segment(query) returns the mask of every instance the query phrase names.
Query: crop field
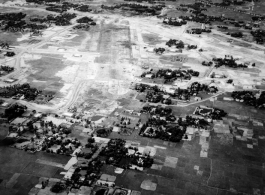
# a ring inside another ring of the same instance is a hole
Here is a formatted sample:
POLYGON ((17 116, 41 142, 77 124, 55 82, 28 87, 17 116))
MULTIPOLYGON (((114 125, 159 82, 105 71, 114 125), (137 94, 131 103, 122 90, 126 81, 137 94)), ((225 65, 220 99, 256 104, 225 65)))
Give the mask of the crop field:
MULTIPOLYGON (((105 167, 105 171, 109 174, 117 176, 116 183, 117 185, 134 190, 139 191, 143 194, 150 194, 150 191, 145 191, 139 187, 144 180, 149 179, 157 184, 157 189, 153 194, 190 194, 221 194, 226 194, 230 187, 239 192, 251 193, 251 187, 260 186, 258 170, 261 170, 260 165, 253 169, 251 164, 246 162, 244 159, 240 158, 233 148, 236 147, 239 149, 243 146, 237 145, 240 143, 235 143, 235 146, 219 146, 214 143, 215 136, 213 134, 210 144, 212 149, 209 152, 209 158, 200 158, 199 155, 200 149, 199 140, 195 139, 192 143, 179 143, 173 146, 168 145, 165 141, 164 146, 168 149, 156 149, 156 154, 154 157, 156 166, 143 173, 130 170, 125 171, 122 175, 118 175, 111 171, 111 167, 105 167), (246 182, 241 183, 242 179, 246 182), (242 164, 242 160, 246 163, 242 164)), ((148 142, 148 146, 153 145, 153 143, 148 142)))
MULTIPOLYGON (((258 190, 262 184, 262 176, 261 172, 263 168, 262 162, 261 151, 257 150, 254 153, 252 149, 247 149, 247 143, 252 144, 252 142, 243 142, 235 140, 231 143, 226 141, 221 136, 211 132, 210 137, 208 154, 208 158, 200 158, 201 143, 201 139, 199 135, 189 142, 172 143, 156 139, 152 139, 139 136, 136 129, 131 136, 123 136, 115 132, 111 133, 110 138, 120 138, 128 140, 133 143, 138 143, 142 147, 150 147, 155 148, 154 164, 151 168, 143 172, 130 170, 126 170, 120 175, 115 173, 113 168, 108 166, 104 166, 103 172, 117 177, 116 182, 119 186, 141 192, 141 194, 207 194, 232 194, 231 187, 237 193, 242 193, 251 194, 258 190), (142 182, 147 179, 157 184, 155 192, 145 190, 140 187, 142 182)), ((221 108, 230 113, 226 120, 233 120, 234 115, 241 116, 246 116, 252 118, 260 118, 262 121, 261 115, 248 109, 244 111, 245 107, 239 103, 229 103, 221 101, 215 101, 214 106, 221 108), (229 104, 238 104, 233 106, 229 104)), ((179 115, 191 114, 194 110, 196 105, 183 108, 179 107, 174 109, 174 114, 179 115)), ((263 136, 264 132, 253 125, 254 131, 254 136, 263 136)), ((259 148, 263 148, 264 141, 259 139, 259 148)), ((212 102, 208 102, 203 105, 211 106, 212 102)), ((243 121, 248 122, 248 120, 243 121)))
POLYGON ((1 146, 0 151, 0 161, 1 165, 0 174, 0 186, 4 186, 5 188, 0 187, 0 194, 9 195, 27 195, 30 189, 37 184, 40 177, 51 177, 55 176, 58 177, 57 170, 58 172, 59 168, 44 164, 36 163, 36 158, 51 162, 58 163, 66 164, 70 157, 62 156, 58 157, 55 155, 50 154, 42 153, 37 154, 37 156, 30 154, 24 151, 18 150, 14 148, 8 148, 5 146, 1 146))

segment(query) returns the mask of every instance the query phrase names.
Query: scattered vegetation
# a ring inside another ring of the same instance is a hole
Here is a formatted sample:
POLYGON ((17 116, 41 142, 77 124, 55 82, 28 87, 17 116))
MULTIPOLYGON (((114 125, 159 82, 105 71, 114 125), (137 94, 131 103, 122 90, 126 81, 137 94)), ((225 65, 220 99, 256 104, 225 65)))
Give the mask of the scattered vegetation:
POLYGON ((244 102, 246 105, 250 106, 254 106, 256 108, 260 108, 264 109, 265 107, 265 93, 264 91, 257 93, 255 93, 251 91, 234 91, 233 93, 232 91, 231 97, 236 101, 244 102))

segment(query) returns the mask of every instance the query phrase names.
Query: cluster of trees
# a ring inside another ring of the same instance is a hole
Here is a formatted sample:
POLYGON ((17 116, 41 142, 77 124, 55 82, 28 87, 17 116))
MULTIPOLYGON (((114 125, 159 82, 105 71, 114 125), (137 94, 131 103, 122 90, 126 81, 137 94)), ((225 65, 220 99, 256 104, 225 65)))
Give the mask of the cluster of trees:
POLYGON ((60 193, 64 191, 64 189, 65 191, 67 187, 65 183, 59 182, 55 183, 51 188, 50 191, 54 193, 60 193))
POLYGON ((181 26, 187 24, 187 21, 186 21, 182 19, 178 19, 178 20, 175 18, 165 18, 163 21, 164 24, 175 26, 181 26))
POLYGON ((256 42, 259 44, 263 44, 264 43, 265 31, 265 30, 264 30, 258 29, 260 30, 252 31, 251 32, 252 36, 254 37, 256 42))
POLYGON ((172 100, 168 97, 164 97, 164 92, 161 90, 156 86, 152 87, 152 90, 148 90, 146 94, 146 101, 153 103, 157 103, 162 102, 160 103, 168 105, 172 104, 172 100))
POLYGON ((60 13, 65 12, 70 9, 73 8, 75 9, 76 8, 80 5, 76 4, 75 4, 67 2, 63 2, 62 4, 48 4, 48 7, 46 7, 46 10, 55 12, 60 13))
POLYGON ((87 153, 82 152, 78 154, 78 157, 84 157, 86 159, 90 159, 95 153, 98 149, 99 148, 97 144, 95 143, 95 139, 93 137, 89 137, 87 141, 87 145, 86 143, 85 147, 90 149, 91 151, 87 153))
POLYGON ((96 24, 93 19, 86 16, 84 17, 83 17, 77 20, 77 23, 88 24, 92 25, 96 25, 96 24))
POLYGON ((66 181, 66 185, 72 188, 76 189, 80 189, 81 186, 92 186, 100 177, 100 171, 103 165, 104 165, 104 161, 103 161, 98 158, 95 158, 93 159, 86 164, 88 165, 83 165, 75 169, 75 171, 72 176, 71 179, 66 181), (80 171, 86 171, 85 179, 83 180, 80 179, 82 175, 81 176, 80 171))
POLYGON ((201 115, 207 118, 209 118, 213 120, 223 120, 221 119, 227 115, 227 114, 224 110, 217 108, 211 108, 213 109, 202 107, 197 107, 195 113, 197 115, 201 115))
POLYGON ((89 12, 93 10, 87 5, 80 4, 76 4, 68 2, 64 2, 61 4, 50 4, 49 7, 46 7, 46 10, 55 12, 60 13, 66 12, 68 10, 72 9, 83 12, 89 12))
POLYGON ((154 52, 157 54, 161 54, 160 55, 164 53, 165 52, 165 48, 159 48, 161 47, 157 48, 154 48, 154 52))
POLYGON ((83 17, 77 20, 77 23, 80 23, 72 28, 75 29, 88 30, 90 27, 91 24, 92 26, 96 25, 96 22, 93 21, 93 19, 86 16, 84 17, 83 17))
POLYGON ((215 3, 215 5, 222 6, 239 5, 241 5, 245 4, 245 1, 240 1, 228 0, 224 0, 220 3, 215 3))
POLYGON ((26 14, 21 12, 18 12, 14 13, 0 13, 0 20, 3 21, 20 21, 26 17, 26 14))
POLYGON ((168 93, 161 89, 157 86, 152 86, 144 84, 140 84, 135 86, 135 90, 139 91, 140 92, 147 92, 147 93, 146 97, 147 101, 155 103, 162 102, 162 103, 167 102, 164 104, 171 104, 172 102, 171 98, 175 99, 183 100, 185 101, 189 101, 191 97, 192 96, 196 96, 201 92, 210 93, 214 93, 218 92, 218 88, 214 86, 211 86, 197 82, 193 82, 187 89, 181 89, 179 88, 174 91, 174 93, 168 93), (164 98, 164 95, 168 95, 170 98, 167 98, 164 98))
POLYGON ((10 47, 8 43, 6 42, 1 42, 0 45, 1 48, 4 49, 9 49, 10 47))
POLYGON ((190 80, 192 76, 193 77, 197 77, 199 76, 199 72, 191 69, 184 70, 180 69, 175 70, 169 69, 160 69, 156 72, 152 71, 144 72, 141 76, 141 77, 145 77, 146 75, 151 74, 153 75, 152 78, 161 78, 165 79, 164 83, 169 83, 174 81, 178 79, 190 80))
POLYGON ((74 13, 70 14, 72 13, 63 13, 61 14, 56 16, 52 15, 48 15, 47 17, 47 21, 48 20, 58 26, 64 26, 71 25, 70 19, 71 20, 76 17, 76 14, 74 13))
MULTIPOLYGON (((187 127, 192 127, 200 129, 208 129, 210 126, 210 122, 203 118, 191 116, 187 116, 182 118, 181 117, 177 118, 172 114, 172 110, 169 108, 164 108, 157 106, 146 106, 140 111, 143 113, 149 113, 150 115, 148 120, 142 127, 139 133, 139 135, 152 138, 161 139, 167 141, 177 142, 181 141, 186 132, 187 127)), ((216 120, 221 120, 222 117, 226 116, 227 113, 220 109, 215 108, 213 112, 211 112, 210 118, 216 120)))
POLYGON ((55 15, 50 14, 45 17, 39 18, 41 17, 34 17, 30 18, 31 23, 32 22, 37 22, 42 24, 40 24, 33 23, 27 25, 32 28, 32 31, 41 30, 46 28, 52 24, 50 23, 54 23, 55 25, 62 26, 71 25, 70 20, 76 17, 76 14, 72 13, 74 14, 67 13, 63 13, 57 16, 55 15), (47 23, 45 24, 42 23, 47 23))
MULTIPOLYGON (((121 117, 120 120, 120 122, 115 124, 115 126, 120 127, 120 131, 119 133, 123 135, 130 135, 132 132, 132 127, 131 129, 128 125, 132 124, 131 123, 131 119, 126 117, 121 117)), ((136 124, 137 127, 139 124, 136 124)))
POLYGON ((48 14, 50 15, 47 15, 47 17, 38 17, 34 16, 30 17, 30 21, 33 22, 38 23, 42 23, 40 24, 45 23, 50 24, 50 20, 48 19, 53 15, 48 14))
POLYGON ((135 86, 135 90, 141 92, 147 92, 146 96, 146 100, 150 102, 157 103, 162 101, 163 99, 163 95, 166 94, 164 91, 157 86, 152 86, 144 84, 141 83, 141 84, 135 86))
POLYGON ((154 138, 159 139, 166 141, 176 142, 180 142, 185 134, 187 127, 190 126, 197 128, 204 128, 204 129, 208 128, 209 124, 205 119, 195 118, 191 116, 186 116, 184 121, 181 117, 177 119, 172 113, 172 109, 170 108, 164 108, 157 106, 158 107, 152 106, 146 106, 140 111, 143 113, 149 113, 150 115, 148 121, 144 124, 140 130, 139 135, 146 137, 154 138))
POLYGON ((111 139, 106 147, 101 150, 100 155, 101 156, 107 157, 106 162, 106 163, 126 169, 131 167, 131 165, 134 165, 145 168, 149 168, 153 165, 153 160, 148 153, 148 155, 143 155, 139 152, 136 152, 139 150, 136 148, 132 148, 136 151, 135 152, 134 154, 129 154, 128 150, 129 149, 125 147, 125 140, 119 139, 111 139))
POLYGON ((125 4, 120 4, 112 6, 110 6, 102 5, 101 8, 104 9, 113 10, 122 8, 122 9, 126 10, 130 10, 135 12, 139 14, 157 15, 159 15, 163 7, 165 7, 165 5, 161 5, 149 6, 139 4, 131 3, 123 3, 125 4))
POLYGON ((60 3, 60 0, 26 0, 27 3, 34 3, 38 4, 53 3, 60 3))
POLYGON ((23 105, 15 104, 13 104, 13 105, 6 109, 4 115, 4 117, 8 119, 9 121, 16 118, 21 116, 27 109, 27 107, 23 105))
POLYGON ((13 71, 14 71, 14 67, 7 66, 3 66, 1 65, 0 67, 0 71, 3 71, 9 73, 13 71))
POLYGON ((170 40, 166 42, 166 45, 169 47, 174 46, 179 49, 183 49, 184 47, 184 42, 180 40, 179 41, 175 39, 170 39, 170 40))
POLYGON ((101 128, 96 131, 97 136, 102 137, 108 137, 108 135, 112 132, 112 128, 101 128))
POLYGON ((107 158, 106 163, 118 166, 122 158, 126 157, 126 155, 128 152, 128 148, 125 147, 125 145, 126 141, 121 139, 113 139, 109 141, 107 146, 101 150, 100 155, 102 156, 106 156, 107 158))
POLYGON ((91 9, 89 9, 91 8, 87 5, 79 5, 78 7, 74 8, 75 10, 83 12, 89 12, 93 10, 91 9))
POLYGON ((88 24, 77 24, 79 25, 75 25, 73 28, 73 29, 82 30, 88 31, 90 29, 90 25, 88 24))
POLYGON ((193 49, 197 49, 197 45, 188 45, 187 48, 188 50, 193 49))
POLYGON ((38 90, 35 88, 31 88, 29 84, 27 83, 21 85, 19 84, 18 84, 11 86, 9 86, 0 88, 0 96, 7 98, 9 98, 13 96, 22 95, 20 96, 24 95, 24 99, 31 101, 35 100, 35 98, 43 91, 38 90))
POLYGON ((203 66, 212 66, 213 64, 213 62, 212 61, 208 62, 204 61, 202 63, 203 66))
POLYGON ((60 149, 59 147, 56 152, 58 154, 69 155, 77 148, 81 145, 80 140, 79 142, 76 138, 74 139, 63 139, 62 137, 62 133, 59 134, 61 135, 58 135, 54 136, 54 135, 49 137, 49 140, 46 136, 45 138, 42 147, 42 151, 46 151, 48 153, 52 153, 53 151, 48 148, 50 148, 54 145, 60 145, 60 149), (71 146, 68 147, 69 143, 71 146))
POLYGON ((245 104, 249 106, 253 106, 257 108, 265 108, 265 92, 263 91, 259 93, 254 93, 251 91, 234 91, 233 93, 232 91, 231 97, 236 101, 241 101, 245 103, 245 104))
POLYGON ((92 159, 88 162, 87 166, 86 164, 82 164, 80 167, 76 168, 70 180, 67 181, 67 185, 72 187, 73 188, 79 189, 82 186, 92 186, 100 177, 100 171, 105 162, 100 160, 98 157, 95 157, 94 159, 93 155, 98 149, 98 147, 93 137, 91 137, 87 139, 88 143, 86 146, 86 148, 90 148, 92 152, 88 153, 84 153, 82 152, 76 155, 79 157, 83 157, 86 159, 92 159), (80 172, 81 171, 86 171, 85 179, 84 180, 80 180, 81 175, 80 172))
POLYGON ((217 68, 223 66, 227 66, 231 68, 247 68, 248 66, 243 64, 239 64, 235 61, 238 59, 233 58, 233 56, 226 55, 225 58, 213 58, 213 60, 215 63, 215 67, 217 68))
MULTIPOLYGON (((44 24, 40 24, 32 23, 33 22, 39 22, 43 23, 48 21, 44 19, 30 19, 30 22, 25 20, 26 14, 21 12, 18 13, 9 13, 1 14, 0 17, 1 24, 1 28, 3 31, 18 32, 18 31, 23 32, 26 30, 32 31, 32 32, 36 30, 46 29, 48 25, 44 24)), ((8 50, 9 46, 10 45, 6 45, 5 46, 8 50)))
POLYGON ((190 100, 191 96, 196 96, 201 92, 210 93, 214 93, 218 92, 218 91, 217 87, 213 86, 209 86, 205 84, 197 83, 199 82, 195 82, 191 84, 191 86, 186 89, 182 89, 178 88, 172 96, 172 97, 177 98, 181 100, 188 101, 190 100))
POLYGON ((241 32, 236 32, 232 33, 227 33, 227 35, 231 35, 231 37, 240 38, 244 37, 243 36, 243 33, 241 32))
MULTIPOLYGON (((181 4, 180 10, 182 9, 187 10, 187 8, 191 9, 192 15, 190 16, 182 16, 178 17, 186 21, 199 22, 197 23, 211 24, 211 22, 216 22, 214 21, 223 22, 229 19, 230 21, 230 18, 228 18, 221 16, 209 16, 203 12, 207 10, 204 3, 202 3, 196 2, 198 3, 190 4, 181 4)), ((210 5, 205 5, 208 6, 210 7, 210 5)))
POLYGON ((211 31, 210 29, 206 29, 196 28, 192 28, 191 30, 187 30, 188 33, 195 34, 202 34, 203 32, 208 33, 212 32, 211 31))
POLYGON ((1 25, 1 29, 5 31, 9 31, 14 32, 21 31, 25 28, 26 24, 25 20, 23 20, 26 16, 26 14, 21 12, 17 13, 1 13, 0 16, 1 25))
POLYGON ((5 56, 9 57, 13 57, 15 54, 16 53, 11 51, 9 52, 10 51, 6 52, 5 56))
POLYGON ((210 125, 210 123, 206 120, 203 118, 199 118, 191 116, 190 117, 189 115, 184 118, 186 120, 184 120, 181 118, 179 118, 177 122, 181 127, 182 125, 185 130, 188 126, 193 127, 200 129, 208 129, 210 125))
MULTIPOLYGON (((165 126, 152 127, 148 129, 148 132, 144 131, 146 132, 140 134, 141 136, 146 137, 154 138, 164 140, 164 141, 179 142, 181 141, 183 136, 185 133, 185 131, 183 131, 182 127, 175 125, 177 126, 169 126, 163 127, 165 126)), ((144 125, 143 125, 142 129, 147 129, 145 128, 149 127, 149 123, 148 122, 144 125)), ((152 121, 153 120, 149 121, 152 122, 152 121)), ((152 119, 155 120, 157 119, 152 119)))
MULTIPOLYGON (((164 1, 167 1, 165 0, 155 0, 157 1, 151 0, 125 0, 123 1, 136 2, 140 3, 147 2, 150 4, 153 4, 160 3, 164 1)), ((169 0, 172 1, 177 1, 175 0, 169 0)))

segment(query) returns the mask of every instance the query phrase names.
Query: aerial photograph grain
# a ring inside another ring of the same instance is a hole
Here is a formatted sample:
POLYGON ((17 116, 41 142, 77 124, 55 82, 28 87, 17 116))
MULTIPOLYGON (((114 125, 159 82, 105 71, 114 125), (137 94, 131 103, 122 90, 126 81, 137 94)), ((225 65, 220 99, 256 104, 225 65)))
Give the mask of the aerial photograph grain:
POLYGON ((0 195, 265 195, 265 0, 0 0, 0 195))

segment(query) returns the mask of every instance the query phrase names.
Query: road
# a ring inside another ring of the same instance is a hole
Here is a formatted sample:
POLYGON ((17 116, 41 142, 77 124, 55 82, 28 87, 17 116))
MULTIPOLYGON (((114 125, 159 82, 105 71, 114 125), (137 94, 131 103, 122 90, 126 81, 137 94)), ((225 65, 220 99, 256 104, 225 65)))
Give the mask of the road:
POLYGON ((75 25, 71 25, 57 32, 52 35, 49 36, 40 42, 36 44, 32 45, 31 45, 20 50, 20 52, 16 54, 17 55, 13 58, 15 61, 15 67, 14 65, 15 71, 9 74, 2 77, 0 78, 3 80, 8 79, 6 78, 11 78, 15 75, 20 72, 21 66, 20 68, 21 56, 25 53, 32 53, 34 48, 37 48, 51 39, 56 36, 57 36, 62 33, 72 28, 75 25))

